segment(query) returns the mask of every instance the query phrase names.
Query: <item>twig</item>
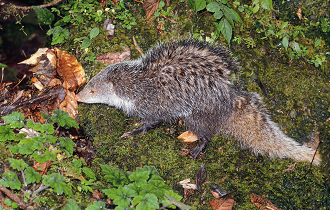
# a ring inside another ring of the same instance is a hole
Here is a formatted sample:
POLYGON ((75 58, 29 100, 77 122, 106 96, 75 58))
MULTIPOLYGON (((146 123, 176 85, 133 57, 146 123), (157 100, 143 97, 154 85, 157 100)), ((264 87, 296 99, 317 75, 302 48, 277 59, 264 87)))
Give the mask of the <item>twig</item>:
POLYGON ((25 80, 26 74, 24 74, 24 76, 22 78, 12 89, 16 88, 23 80, 24 78, 25 80))
POLYGON ((37 190, 33 192, 31 196, 35 195, 40 192, 48 188, 50 185, 46 185, 42 184, 37 190))
POLYGON ((137 0, 133 0, 139 3, 143 4, 145 3, 137 0))
POLYGON ((24 172, 25 171, 21 170, 23 182, 24 182, 24 185, 26 188, 27 184, 24 172))
MULTIPOLYGON (((45 8, 47 7, 56 5, 62 1, 64 0, 56 0, 56 1, 41 5, 40 5, 35 6, 41 8, 45 8)), ((11 5, 14 9, 19 10, 28 11, 34 8, 31 6, 21 6, 11 5)))
POLYGON ((1 87, 3 81, 4 73, 4 68, 2 66, 2 76, 0 86, 1 87))
POLYGON ((145 58, 147 57, 145 55, 139 46, 138 45, 134 36, 133 37, 133 42, 136 48, 144 59, 145 58))
POLYGON ((24 202, 21 198, 16 195, 9 190, 7 188, 0 184, 0 191, 1 191, 9 197, 9 198, 17 203, 21 209, 33 209, 33 206, 29 205, 29 204, 24 202))

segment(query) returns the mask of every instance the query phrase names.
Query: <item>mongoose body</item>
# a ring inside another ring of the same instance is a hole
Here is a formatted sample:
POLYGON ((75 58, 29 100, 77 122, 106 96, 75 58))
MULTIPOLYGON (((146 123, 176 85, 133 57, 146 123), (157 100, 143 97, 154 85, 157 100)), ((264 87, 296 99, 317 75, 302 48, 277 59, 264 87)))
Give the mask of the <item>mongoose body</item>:
MULTIPOLYGON (((262 102, 260 94, 240 91, 230 82, 230 77, 233 72, 237 72, 239 67, 236 61, 223 46, 213 46, 207 43, 194 40, 183 40, 181 41, 171 41, 154 47, 146 54, 146 58, 118 63, 107 67, 94 77, 77 96, 78 101, 88 103, 103 103, 123 110, 126 114, 139 117, 146 122, 140 129, 135 130, 131 134, 143 133, 161 122, 169 122, 179 118, 183 119, 187 128, 199 137, 199 145, 189 153, 195 157, 201 152, 214 135, 221 133, 235 137, 243 148, 249 148, 256 154, 267 154, 273 157, 292 158, 301 161, 311 162, 315 153, 313 149, 302 145, 288 137, 281 131, 276 123, 272 122, 262 102)), ((319 164, 321 159, 318 153, 312 163, 319 164)))

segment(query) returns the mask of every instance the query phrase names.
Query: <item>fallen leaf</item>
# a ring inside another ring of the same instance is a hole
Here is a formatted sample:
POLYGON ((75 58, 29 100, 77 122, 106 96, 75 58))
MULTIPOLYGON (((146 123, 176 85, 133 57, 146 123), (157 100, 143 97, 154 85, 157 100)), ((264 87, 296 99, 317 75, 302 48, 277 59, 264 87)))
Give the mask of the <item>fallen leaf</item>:
POLYGON ((124 61, 125 60, 130 60, 131 58, 131 52, 129 48, 127 47, 123 47, 124 51, 122 52, 116 52, 108 53, 98 56, 95 60, 95 61, 105 63, 103 64, 109 65, 107 64, 112 64, 124 61))
POLYGON ((202 193, 203 192, 202 187, 202 186, 204 183, 206 179, 207 175, 206 169, 205 167, 205 163, 201 165, 199 170, 197 171, 196 178, 196 182, 197 190, 202 193))
POLYGON ((282 209, 278 208, 268 200, 265 198, 261 196, 256 195, 252 193, 251 195, 250 193, 250 199, 252 204, 253 204, 261 210, 280 210, 282 209))
POLYGON ((149 17, 153 16, 154 12, 158 10, 160 0, 147 0, 145 1, 144 2, 143 7, 146 13, 146 18, 151 18, 149 17))
POLYGON ((227 199, 218 199, 209 201, 209 202, 211 206, 212 210, 231 210, 235 202, 234 198, 229 198, 227 199))
POLYGON ((180 138, 184 139, 184 142, 194 142, 198 140, 198 138, 193 132, 189 131, 186 131, 184 132, 176 138, 180 138))
POLYGON ((302 10, 303 9, 299 8, 296 14, 297 14, 297 15, 300 21, 302 18, 302 10))
POLYGON ((64 51, 62 51, 57 48, 53 49, 56 53, 57 59, 57 66, 56 70, 60 77, 64 80, 63 85, 64 88, 73 91, 77 90, 78 88, 86 82, 85 76, 85 72, 81 65, 78 62, 74 56, 64 51))
POLYGON ((212 195, 216 198, 219 198, 224 196, 227 195, 226 191, 219 187, 215 185, 210 185, 211 187, 211 191, 212 195))
POLYGON ((190 196, 194 194, 196 189, 197 189, 197 188, 196 184, 194 184, 190 183, 190 178, 183 180, 178 183, 184 188, 184 200, 188 200, 190 196))
POLYGON ((41 175, 43 175, 47 174, 47 171, 48 169, 51 165, 51 161, 50 160, 43 163, 42 164, 35 161, 34 162, 32 167, 41 175))
POLYGON ((78 106, 78 104, 76 100, 75 99, 75 93, 68 90, 64 90, 66 94, 65 98, 64 99, 60 105, 59 109, 68 112, 71 117, 74 118, 78 114, 76 109, 78 106))

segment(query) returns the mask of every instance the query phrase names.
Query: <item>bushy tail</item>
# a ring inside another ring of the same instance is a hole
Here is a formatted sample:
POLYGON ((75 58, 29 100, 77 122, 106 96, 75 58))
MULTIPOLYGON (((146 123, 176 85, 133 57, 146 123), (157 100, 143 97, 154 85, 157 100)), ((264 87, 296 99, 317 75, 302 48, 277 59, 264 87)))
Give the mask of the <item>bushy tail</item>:
MULTIPOLYGON (((231 116, 228 120, 224 129, 227 134, 235 137, 243 147, 251 149, 256 154, 267 154, 272 157, 287 158, 291 158, 300 161, 311 162, 315 153, 314 149, 302 145, 287 136, 281 131, 276 123, 272 122, 268 114, 264 111, 265 109, 259 94, 254 93, 240 92, 238 96, 235 97, 233 106, 234 110, 231 116)), ((320 155, 317 153, 312 163, 318 165, 321 160, 320 155)))

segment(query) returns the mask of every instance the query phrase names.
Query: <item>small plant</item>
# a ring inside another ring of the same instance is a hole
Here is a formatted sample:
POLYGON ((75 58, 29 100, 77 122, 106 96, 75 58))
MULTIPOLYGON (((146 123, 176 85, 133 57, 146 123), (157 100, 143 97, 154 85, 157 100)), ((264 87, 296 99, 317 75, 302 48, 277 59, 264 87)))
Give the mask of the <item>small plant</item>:
MULTIPOLYGON (((102 166, 102 171, 105 175, 105 179, 112 184, 111 188, 102 190, 107 196, 107 197, 111 199, 116 206, 117 204, 116 210, 126 209, 149 210, 153 210, 161 208, 163 209, 167 208, 176 209, 176 206, 183 210, 189 210, 191 207, 184 204, 179 201, 183 198, 175 193, 165 184, 163 179, 160 177, 158 172, 154 166, 145 166, 142 168, 137 168, 135 172, 131 173, 126 173, 116 169, 111 168, 107 165, 102 166)), ((96 201, 85 210, 94 209, 100 209, 105 208, 105 202, 96 201)), ((71 200, 66 204, 65 209, 81 209, 74 200, 71 200)))
MULTIPOLYGON (((23 192, 23 200, 28 203, 32 203, 37 193, 50 187, 53 191, 59 195, 64 194, 71 197, 73 194, 70 185, 66 183, 66 181, 64 177, 58 173, 48 173, 48 175, 43 175, 45 169, 36 170, 36 167, 32 167, 26 163, 38 162, 38 163, 42 164, 48 161, 52 164, 53 162, 57 160, 57 155, 70 157, 73 153, 74 143, 69 137, 58 137, 56 133, 61 127, 67 129, 71 127, 78 128, 78 124, 67 114, 69 113, 59 110, 53 110, 53 117, 42 112, 42 117, 50 122, 43 124, 33 122, 31 119, 25 120, 23 113, 15 112, 2 118, 7 124, 0 126, 0 141, 5 142, 7 148, 16 156, 8 159, 11 169, 1 175, 0 184, 15 191, 19 190, 23 192), (42 184, 38 189, 34 189, 34 185, 39 183, 42 182, 42 184), (19 181, 22 180, 23 184, 19 181)), ((8 201, 8 206, 15 207, 14 202, 8 201)), ((85 184, 83 190, 88 190, 85 184)))

